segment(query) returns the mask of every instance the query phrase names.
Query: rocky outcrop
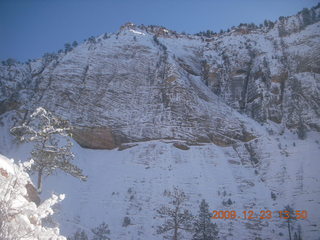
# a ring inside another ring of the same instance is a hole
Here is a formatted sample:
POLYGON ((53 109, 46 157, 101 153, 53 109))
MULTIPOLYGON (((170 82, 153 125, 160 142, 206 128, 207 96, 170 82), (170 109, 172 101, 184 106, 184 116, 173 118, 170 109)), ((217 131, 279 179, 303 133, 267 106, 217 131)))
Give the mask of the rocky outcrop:
POLYGON ((123 143, 127 141, 125 138, 120 136, 113 132, 112 133, 112 129, 105 127, 76 127, 72 132, 72 137, 77 141, 79 145, 85 148, 98 149, 111 149, 115 148, 119 146, 123 143))
POLYGON ((27 191, 26 199, 30 201, 30 202, 34 202, 38 207, 40 205, 41 201, 37 191, 33 184, 29 182, 29 183, 26 184, 25 187, 27 191))

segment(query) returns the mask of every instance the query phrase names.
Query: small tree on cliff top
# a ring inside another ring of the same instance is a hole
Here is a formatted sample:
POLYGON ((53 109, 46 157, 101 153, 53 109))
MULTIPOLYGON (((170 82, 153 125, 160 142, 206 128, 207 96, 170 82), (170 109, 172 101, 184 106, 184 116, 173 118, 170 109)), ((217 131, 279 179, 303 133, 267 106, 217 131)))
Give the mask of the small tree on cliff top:
POLYGON ((68 136, 71 129, 70 123, 55 116, 43 108, 37 108, 35 112, 30 117, 30 121, 26 122, 21 126, 11 128, 11 133, 23 142, 35 142, 34 147, 31 153, 34 163, 32 169, 33 172, 37 172, 38 176, 38 181, 37 183, 38 191, 41 192, 42 180, 43 175, 51 175, 57 168, 69 174, 82 180, 86 180, 86 176, 83 175, 81 169, 71 163, 74 158, 74 155, 71 150, 72 144, 68 136))

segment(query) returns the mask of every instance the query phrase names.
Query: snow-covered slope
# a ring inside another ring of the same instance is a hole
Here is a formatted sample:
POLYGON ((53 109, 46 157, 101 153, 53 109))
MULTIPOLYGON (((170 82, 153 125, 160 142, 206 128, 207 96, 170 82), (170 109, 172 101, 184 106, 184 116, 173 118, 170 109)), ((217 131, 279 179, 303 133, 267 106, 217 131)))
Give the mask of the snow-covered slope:
MULTIPOLYGON (((309 214, 308 220, 296 220, 295 229, 301 224, 304 239, 316 239, 319 233, 320 215, 320 179, 318 173, 320 166, 318 155, 320 137, 318 133, 310 133, 306 140, 299 140, 294 134, 286 133, 281 136, 275 136, 265 132, 254 146, 256 150, 258 163, 254 164, 244 150, 244 145, 222 148, 212 144, 204 144, 200 146, 190 146, 190 150, 182 150, 173 146, 173 141, 164 140, 141 142, 136 146, 122 151, 114 150, 94 150, 84 149, 77 145, 74 150, 77 156, 77 164, 83 168, 88 177, 88 182, 82 182, 69 176, 60 173, 45 179, 44 185, 46 189, 45 197, 50 195, 52 191, 59 193, 67 193, 67 197, 60 205, 58 221, 64 234, 69 235, 79 229, 83 229, 89 234, 91 229, 104 221, 109 225, 112 239, 163 239, 156 233, 155 228, 161 223, 161 219, 156 218, 156 211, 165 201, 163 192, 177 186, 184 190, 190 198, 190 210, 196 215, 201 200, 206 199, 210 205, 211 210, 236 210, 239 214, 245 210, 252 210, 258 213, 262 210, 271 210, 273 214, 273 219, 257 220, 218 220, 221 239, 255 239, 259 237, 263 239, 280 239, 281 234, 287 237, 287 231, 284 219, 280 219, 277 212, 289 204, 297 210, 307 210, 309 214), (126 216, 130 218, 131 224, 126 227, 122 226, 123 221, 126 216)), ((27 149, 23 146, 19 146, 18 150, 12 149, 6 153, 9 155, 17 157, 27 149)))

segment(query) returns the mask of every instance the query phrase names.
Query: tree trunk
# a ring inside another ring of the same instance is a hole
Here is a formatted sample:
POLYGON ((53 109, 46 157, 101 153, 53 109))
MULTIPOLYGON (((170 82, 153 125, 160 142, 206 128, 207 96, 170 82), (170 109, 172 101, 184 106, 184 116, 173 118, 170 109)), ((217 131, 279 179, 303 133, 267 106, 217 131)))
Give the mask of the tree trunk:
POLYGON ((179 206, 180 205, 176 206, 175 210, 174 221, 174 233, 173 240, 178 240, 178 230, 179 226, 178 221, 178 216, 179 206))
POLYGON ((41 193, 42 189, 42 173, 43 169, 41 167, 38 171, 38 176, 37 189, 38 193, 41 193))
POLYGON ((174 228, 174 233, 173 240, 178 240, 178 229, 176 225, 174 228))
POLYGON ((289 240, 291 240, 291 233, 290 226, 290 222, 288 220, 288 228, 289 236, 289 240))

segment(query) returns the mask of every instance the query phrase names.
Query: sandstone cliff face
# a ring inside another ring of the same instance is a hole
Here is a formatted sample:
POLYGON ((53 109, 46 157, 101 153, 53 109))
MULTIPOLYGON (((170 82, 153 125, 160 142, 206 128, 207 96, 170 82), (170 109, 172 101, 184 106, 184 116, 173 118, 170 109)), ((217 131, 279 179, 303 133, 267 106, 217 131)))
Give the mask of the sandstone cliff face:
POLYGON ((319 24, 314 24, 300 31, 283 37, 279 37, 276 28, 265 34, 255 33, 233 36, 232 35, 220 37, 220 41, 214 42, 209 44, 205 51, 205 55, 210 57, 205 60, 207 67, 207 81, 210 88, 227 102, 231 106, 260 122, 264 122, 270 120, 290 128, 298 126, 298 118, 301 117, 301 121, 307 126, 318 129, 319 123, 319 113, 317 109, 319 108, 319 88, 320 72, 317 64, 320 60, 319 55, 320 40, 319 35, 320 31, 319 24))
POLYGON ((74 137, 80 145, 90 148, 111 149, 123 143, 155 139, 179 139, 194 142, 212 142, 221 146, 228 146, 239 141, 246 142, 260 136, 253 123, 238 112, 243 113, 260 123, 270 120, 289 128, 320 129, 319 113, 320 87, 319 51, 320 43, 320 26, 319 22, 306 26, 297 25, 301 16, 297 15, 276 23, 272 29, 263 28, 244 32, 238 29, 209 38, 187 35, 180 35, 161 27, 147 27, 130 24, 123 26, 119 32, 107 37, 101 36, 86 42, 68 52, 55 55, 48 55, 36 61, 21 65, 1 66, 0 72, 1 86, 0 113, 19 108, 20 113, 26 113, 38 106, 42 106, 70 120, 75 127, 74 137))

